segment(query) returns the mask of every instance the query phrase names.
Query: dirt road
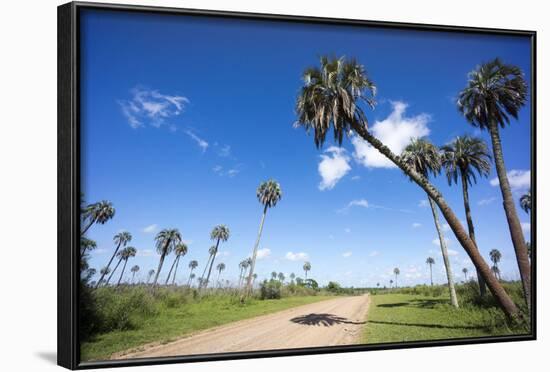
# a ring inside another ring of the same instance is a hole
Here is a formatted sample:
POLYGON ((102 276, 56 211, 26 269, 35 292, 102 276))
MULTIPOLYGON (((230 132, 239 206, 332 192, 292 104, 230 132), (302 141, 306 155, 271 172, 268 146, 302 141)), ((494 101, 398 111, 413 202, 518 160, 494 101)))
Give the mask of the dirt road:
POLYGON ((342 297, 305 305, 271 314, 240 321, 199 332, 167 344, 159 345, 147 345, 133 351, 113 355, 114 359, 169 356, 263 350, 327 346, 353 344, 359 341, 362 327, 365 321, 369 303, 368 295, 362 296, 342 297))

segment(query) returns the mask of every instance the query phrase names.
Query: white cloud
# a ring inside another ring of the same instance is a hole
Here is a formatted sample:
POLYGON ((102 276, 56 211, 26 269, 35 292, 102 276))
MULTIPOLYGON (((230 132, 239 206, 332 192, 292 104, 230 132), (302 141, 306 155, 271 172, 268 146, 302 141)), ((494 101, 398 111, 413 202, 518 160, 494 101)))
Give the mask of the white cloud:
POLYGON ((379 252, 375 250, 376 251, 372 251, 369 253, 369 257, 375 257, 379 255, 379 252))
POLYGON ((447 251, 449 256, 458 256, 459 252, 455 250, 452 249, 448 249, 447 251))
POLYGON ((230 252, 228 251, 219 251, 217 254, 217 256, 225 257, 230 256, 230 252))
POLYGON ((150 225, 145 227, 142 231, 145 233, 153 233, 158 229, 158 225, 156 224, 152 224, 150 225))
POLYGON ((444 223, 442 226, 442 230, 445 232, 451 231, 450 225, 448 223, 444 223))
POLYGON ((345 252, 341 255, 345 258, 351 257, 352 256, 352 252, 351 251, 347 251, 345 252))
POLYGON ((529 235, 531 230, 531 226, 530 223, 526 222, 521 222, 521 226, 524 233, 524 234, 529 235))
MULTIPOLYGON (((511 189, 515 191, 520 190, 525 190, 530 187, 531 171, 529 170, 509 170, 507 174, 508 179, 511 189)), ((490 184, 495 187, 499 185, 499 181, 497 177, 490 180, 490 184)))
POLYGON ((257 252, 257 259, 260 260, 266 258, 268 258, 271 254, 271 250, 268 248, 262 248, 264 249, 259 249, 257 252))
POLYGON ((143 250, 138 249, 136 253, 136 256, 143 257, 148 257, 159 256, 157 252, 151 249, 141 249, 143 250))
POLYGON ((194 140, 201 149, 203 153, 206 151, 209 146, 209 143, 203 139, 199 137, 194 133, 190 130, 186 130, 185 132, 190 138, 194 140))
POLYGON ((346 228, 344 229, 345 233, 351 233, 351 229, 350 228, 346 228))
POLYGON ((231 154, 231 148, 229 145, 225 145, 221 147, 218 152, 218 155, 222 157, 229 157, 231 154))
POLYGON ((214 173, 221 174, 221 173, 223 169, 224 168, 220 165, 217 165, 212 168, 212 169, 214 173))
POLYGON ((414 228, 418 228, 422 226, 422 224, 417 222, 416 222, 412 224, 413 229, 414 228))
POLYGON ((292 261, 298 261, 307 260, 309 256, 308 255, 308 254, 304 252, 300 252, 294 253, 290 251, 291 252, 287 252, 285 256, 286 259, 292 261))
MULTIPOLYGON (((395 154, 399 155, 410 142, 411 139, 423 137, 429 135, 430 131, 426 124, 430 121, 430 116, 426 114, 422 114, 411 117, 404 117, 408 104, 398 101, 392 101, 393 110, 387 118, 381 121, 376 121, 370 129, 373 135, 392 150, 395 154)), ((355 160, 366 167, 396 168, 396 166, 376 149, 359 137, 355 136, 351 139, 355 149, 353 156, 355 160)))
MULTIPOLYGON (((440 242, 439 238, 434 238, 432 241, 433 244, 439 247, 440 246, 440 242)), ((444 240, 446 244, 447 248, 449 246, 451 242, 448 238, 444 238, 444 240)))
POLYGON ((424 200, 420 200, 418 204, 418 207, 422 208, 429 207, 429 203, 427 199, 422 199, 424 200))
POLYGON ((351 176, 351 180, 356 181, 360 179, 361 177, 357 175, 356 175, 352 177, 351 176))
POLYGON ((165 124, 167 119, 180 115, 189 101, 186 97, 174 95, 169 95, 163 94, 156 90, 149 90, 141 88, 135 88, 131 90, 132 97, 128 100, 119 100, 118 102, 121 108, 123 114, 132 128, 137 128, 149 125, 157 128, 165 124))
POLYGON ((230 169, 227 171, 227 175, 230 177, 233 177, 237 175, 240 171, 237 169, 230 169))
MULTIPOLYGON (((490 197, 488 198, 479 200, 477 204, 480 206, 483 206, 488 205, 497 200, 497 198, 495 197, 490 197)), ((498 185, 498 181, 497 179, 497 183, 498 185)))
POLYGON ((318 170, 322 180, 319 185, 319 190, 329 190, 333 188, 339 180, 347 174, 351 169, 349 162, 349 156, 347 156, 345 149, 333 146, 331 146, 324 152, 329 155, 321 154, 321 161, 318 166, 318 170))

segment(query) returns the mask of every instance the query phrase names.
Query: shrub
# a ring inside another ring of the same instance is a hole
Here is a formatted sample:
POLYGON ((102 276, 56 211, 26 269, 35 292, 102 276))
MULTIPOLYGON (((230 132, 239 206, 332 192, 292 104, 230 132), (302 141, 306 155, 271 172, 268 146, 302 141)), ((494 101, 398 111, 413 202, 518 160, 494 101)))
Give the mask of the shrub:
POLYGON ((267 299, 280 299, 281 297, 281 283, 278 281, 271 279, 270 281, 264 280, 260 285, 260 297, 262 300, 267 299))

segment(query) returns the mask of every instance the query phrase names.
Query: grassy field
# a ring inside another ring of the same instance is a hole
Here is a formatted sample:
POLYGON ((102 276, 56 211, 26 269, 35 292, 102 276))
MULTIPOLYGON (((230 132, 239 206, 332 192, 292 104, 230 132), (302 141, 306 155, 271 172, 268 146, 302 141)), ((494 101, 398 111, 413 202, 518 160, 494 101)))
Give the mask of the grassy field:
POLYGON ((81 345, 81 361, 107 360, 112 354, 153 342, 165 343, 185 335, 201 330, 240 320, 270 313, 285 309, 328 299, 328 296, 302 296, 288 297, 276 300, 250 300, 242 304, 233 296, 213 296, 186 303, 179 303, 169 300, 163 301, 161 307, 154 310, 154 314, 133 315, 132 326, 124 327, 129 329, 116 330, 104 333, 97 334, 81 345))
POLYGON ((455 309, 448 304, 448 298, 443 296, 429 296, 418 294, 402 294, 387 293, 372 296, 369 312, 363 335, 363 343, 379 343, 430 340, 517 334, 527 332, 523 329, 511 329, 507 324, 501 311, 494 307, 483 307, 464 304, 460 309, 455 309))

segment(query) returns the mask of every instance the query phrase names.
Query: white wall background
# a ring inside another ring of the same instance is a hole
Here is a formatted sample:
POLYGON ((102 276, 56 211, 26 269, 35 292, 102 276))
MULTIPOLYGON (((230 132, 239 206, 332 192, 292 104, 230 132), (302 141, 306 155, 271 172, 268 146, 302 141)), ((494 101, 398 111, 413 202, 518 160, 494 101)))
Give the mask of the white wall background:
MULTIPOLYGON (((56 328, 56 7, 62 0, 9 0, 2 3, 0 26, 0 281, 0 369, 7 371, 48 371, 55 368, 56 328)), ((544 0, 466 0, 444 1, 410 0, 391 1, 253 0, 151 0, 147 1, 125 0, 137 4, 348 18, 534 30, 538 31, 538 217, 539 291, 538 324, 539 340, 535 342, 508 343, 310 356, 136 368, 158 371, 210 371, 222 368, 227 372, 248 370, 277 371, 342 371, 352 369, 374 371, 465 371, 482 370, 515 371, 540 370, 550 349, 548 316, 550 277, 546 262, 549 258, 545 229, 549 224, 549 198, 545 190, 550 190, 550 146, 546 147, 543 141, 550 140, 549 116, 550 84, 548 69, 550 65, 550 29, 544 0)))

